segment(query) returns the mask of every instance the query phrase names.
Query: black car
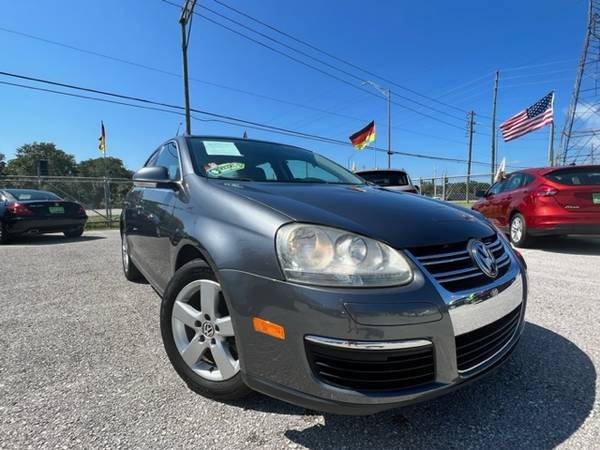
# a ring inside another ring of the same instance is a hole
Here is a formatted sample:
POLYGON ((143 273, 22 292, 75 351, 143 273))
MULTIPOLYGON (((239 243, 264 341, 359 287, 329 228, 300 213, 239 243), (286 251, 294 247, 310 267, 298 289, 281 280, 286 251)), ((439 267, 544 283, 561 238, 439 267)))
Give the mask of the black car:
POLYGON ((134 176, 134 187, 127 195, 121 219, 122 257, 125 276, 131 280, 144 276, 161 296, 161 331, 166 353, 177 372, 193 391, 221 400, 239 399, 251 389, 312 409, 349 414, 371 413, 438 396, 481 376, 503 362, 515 347, 523 328, 527 294, 526 265, 498 231, 478 213, 413 194, 377 187, 318 154, 298 147, 256 140, 200 136, 177 137, 161 145, 134 176))
POLYGON ((0 193, 0 244, 6 244, 11 237, 20 235, 50 233, 62 232, 67 237, 78 237, 83 234, 87 216, 84 208, 78 203, 64 200, 52 192, 26 189, 2 189, 0 193))

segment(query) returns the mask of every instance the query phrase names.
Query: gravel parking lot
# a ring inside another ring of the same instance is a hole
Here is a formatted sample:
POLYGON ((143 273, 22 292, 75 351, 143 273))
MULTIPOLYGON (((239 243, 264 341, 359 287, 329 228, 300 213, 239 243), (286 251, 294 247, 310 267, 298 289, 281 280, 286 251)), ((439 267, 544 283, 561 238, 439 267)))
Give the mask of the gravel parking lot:
POLYGON ((159 330, 159 298, 148 285, 127 283, 121 274, 118 231, 87 232, 81 240, 67 240, 60 236, 38 237, 0 248, 0 448, 269 448, 554 448, 600 448, 600 407, 596 394, 599 384, 596 371, 600 366, 600 240, 572 238, 545 242, 541 248, 523 251, 530 268, 531 291, 525 333, 512 358, 500 369, 479 382, 437 400, 368 417, 325 416, 258 395, 238 404, 219 404, 191 393, 172 369, 163 350, 159 330))

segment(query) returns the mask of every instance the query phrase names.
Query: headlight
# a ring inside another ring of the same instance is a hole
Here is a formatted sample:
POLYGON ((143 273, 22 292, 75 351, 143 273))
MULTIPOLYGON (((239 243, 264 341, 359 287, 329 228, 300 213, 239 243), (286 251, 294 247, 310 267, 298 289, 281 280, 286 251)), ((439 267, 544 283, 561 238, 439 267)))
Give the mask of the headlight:
POLYGON ((288 224, 279 229, 276 238, 277 254, 285 276, 287 280, 305 284, 326 286, 377 287, 401 285, 411 282, 413 278, 413 272, 408 262, 402 254, 385 244, 366 237, 328 227, 305 224, 288 224))

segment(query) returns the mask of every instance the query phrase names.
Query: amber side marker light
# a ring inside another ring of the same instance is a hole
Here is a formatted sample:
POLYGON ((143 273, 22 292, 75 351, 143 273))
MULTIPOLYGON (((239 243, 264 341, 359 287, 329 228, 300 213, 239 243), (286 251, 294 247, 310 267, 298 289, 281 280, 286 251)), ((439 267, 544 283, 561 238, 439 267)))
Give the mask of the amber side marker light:
POLYGON ((252 321, 254 330, 258 332, 263 333, 281 340, 285 340, 285 334, 284 327, 280 325, 267 321, 257 317, 253 317, 252 321))

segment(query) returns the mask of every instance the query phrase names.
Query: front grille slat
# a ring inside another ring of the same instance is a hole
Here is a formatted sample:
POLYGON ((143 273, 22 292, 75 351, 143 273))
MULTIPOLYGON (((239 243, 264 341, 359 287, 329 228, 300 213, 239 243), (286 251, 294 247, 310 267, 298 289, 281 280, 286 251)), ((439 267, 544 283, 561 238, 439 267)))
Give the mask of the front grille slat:
POLYGON ((511 339, 514 335, 519 325, 521 316, 521 304, 516 309, 500 319, 490 324, 470 332, 455 337, 456 344, 457 364, 459 371, 467 371, 482 363, 491 357, 503 348, 511 339))
MULTIPOLYGON (((493 280, 483 273, 475 264, 467 250, 468 241, 433 246, 412 248, 408 249, 442 287, 451 292, 455 292, 482 287, 489 283, 493 280)), ((481 239, 494 256, 499 270, 497 277, 501 277, 508 271, 511 260, 499 235, 495 234, 481 239)))
POLYGON ((432 383, 435 379, 435 369, 433 345, 404 349, 384 350, 370 350, 333 347, 306 340, 305 344, 308 359, 314 374, 324 382, 341 387, 361 391, 395 391, 413 388, 425 384, 432 383))

